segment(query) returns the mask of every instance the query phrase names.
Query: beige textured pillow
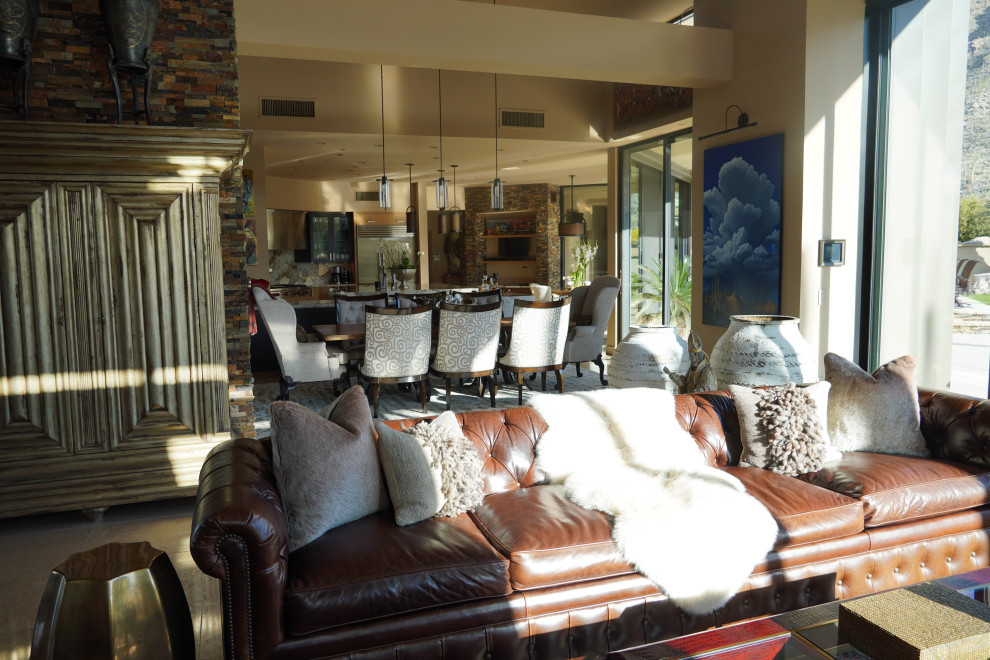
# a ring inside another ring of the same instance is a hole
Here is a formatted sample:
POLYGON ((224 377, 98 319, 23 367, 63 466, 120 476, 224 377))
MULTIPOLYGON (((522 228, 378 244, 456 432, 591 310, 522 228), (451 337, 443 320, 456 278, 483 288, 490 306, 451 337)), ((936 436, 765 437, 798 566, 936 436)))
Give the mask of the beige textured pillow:
POLYGON ((483 498, 482 462, 471 442, 464 437, 453 411, 446 411, 431 422, 423 422, 411 428, 408 433, 396 430, 380 422, 376 424, 379 455, 398 525, 405 526, 436 515, 452 516, 474 508, 483 498))
POLYGON ((365 394, 359 385, 347 390, 324 410, 323 416, 293 402, 277 401, 271 405, 271 435, 275 476, 286 513, 290 552, 312 541, 330 529, 387 508, 388 500, 378 460, 372 416, 365 394))
POLYGON ((831 446, 827 428, 828 395, 830 383, 818 382, 806 387, 799 387, 792 383, 786 386, 756 388, 734 385, 729 386, 738 414, 743 450, 739 465, 767 469, 790 477, 819 470, 824 463, 841 459, 841 453, 831 446))
POLYGON ((829 398, 828 427, 833 446, 843 452, 856 451, 909 455, 926 457, 930 455, 920 428, 920 410, 916 381, 916 362, 912 356, 901 357, 880 367, 870 375, 855 364, 833 353, 827 353, 824 359, 825 376, 832 386, 829 398))

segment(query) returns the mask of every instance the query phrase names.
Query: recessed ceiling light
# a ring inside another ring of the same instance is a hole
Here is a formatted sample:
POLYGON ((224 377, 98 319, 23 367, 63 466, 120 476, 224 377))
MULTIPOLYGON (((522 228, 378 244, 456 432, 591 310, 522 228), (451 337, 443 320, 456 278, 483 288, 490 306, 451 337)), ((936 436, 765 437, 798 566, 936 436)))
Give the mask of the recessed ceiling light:
POLYGON ((506 167, 500 168, 504 171, 511 171, 518 170, 521 168, 517 166, 509 166, 511 167, 506 167))

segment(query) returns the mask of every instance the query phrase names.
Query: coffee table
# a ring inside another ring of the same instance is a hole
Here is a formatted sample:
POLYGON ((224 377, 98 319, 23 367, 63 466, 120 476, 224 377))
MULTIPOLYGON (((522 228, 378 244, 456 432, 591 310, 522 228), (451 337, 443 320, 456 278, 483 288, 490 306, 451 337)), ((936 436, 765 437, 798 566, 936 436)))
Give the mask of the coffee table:
MULTIPOLYGON (((803 609, 612 653, 607 656, 608 660, 677 660, 689 658, 709 658, 723 660, 861 660, 870 658, 843 640, 838 631, 839 600, 803 609)), ((975 571, 934 580, 983 603, 990 604, 990 567, 975 571)))

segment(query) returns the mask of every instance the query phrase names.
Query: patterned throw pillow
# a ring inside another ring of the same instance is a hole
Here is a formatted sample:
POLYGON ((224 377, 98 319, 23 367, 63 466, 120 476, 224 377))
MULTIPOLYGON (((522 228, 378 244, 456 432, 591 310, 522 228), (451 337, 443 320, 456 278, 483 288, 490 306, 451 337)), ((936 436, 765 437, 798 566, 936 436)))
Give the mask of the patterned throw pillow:
POLYGON ((355 386, 348 389, 320 414, 290 401, 277 401, 271 405, 271 434, 275 478, 286 512, 290 552, 312 541, 330 529, 387 508, 388 498, 382 479, 376 450, 373 421, 367 399, 361 386, 355 386))
POLYGON ((754 388, 735 385, 729 386, 737 411, 743 448, 740 465, 767 469, 786 476, 794 476, 819 470, 825 462, 841 459, 841 453, 832 448, 827 430, 829 382, 819 382, 807 387, 798 387, 792 383, 785 386, 754 388))
POLYGON ((834 447, 844 452, 853 451, 898 454, 926 457, 931 456, 920 429, 920 409, 916 380, 916 360, 910 356, 904 356, 881 366, 870 375, 853 362, 829 352, 824 358, 825 376, 832 386, 829 401, 829 432, 834 447))
POLYGON ((408 433, 396 430, 380 422, 376 424, 380 459, 398 525, 405 526, 436 515, 453 516, 473 509, 480 504, 483 497, 482 461, 472 443, 464 437, 454 413, 447 410, 432 422, 422 422, 411 428, 408 433))

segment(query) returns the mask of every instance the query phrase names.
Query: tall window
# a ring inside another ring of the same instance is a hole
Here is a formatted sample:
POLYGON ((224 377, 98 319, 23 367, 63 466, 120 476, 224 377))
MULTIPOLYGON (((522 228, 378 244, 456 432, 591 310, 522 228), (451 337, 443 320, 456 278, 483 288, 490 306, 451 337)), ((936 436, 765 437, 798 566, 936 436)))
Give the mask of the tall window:
POLYGON ((691 268, 691 211, 692 159, 691 133, 680 133, 620 149, 620 252, 620 273, 623 291, 630 291, 631 295, 623 297, 619 306, 620 336, 626 334, 630 325, 675 325, 684 335, 690 330, 692 277, 691 268))
POLYGON ((873 166, 868 168, 865 244, 874 246, 865 256, 864 299, 869 301, 869 327, 862 337, 861 360, 869 369, 907 353, 918 360, 918 382, 920 386, 987 395, 986 360, 978 371, 981 384, 974 393, 952 366, 960 358, 954 335, 956 266, 958 259, 958 226, 970 0, 887 0, 868 4, 870 104, 867 155, 873 166))

